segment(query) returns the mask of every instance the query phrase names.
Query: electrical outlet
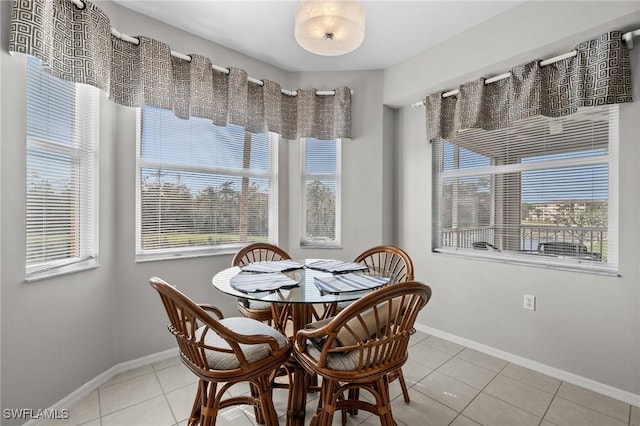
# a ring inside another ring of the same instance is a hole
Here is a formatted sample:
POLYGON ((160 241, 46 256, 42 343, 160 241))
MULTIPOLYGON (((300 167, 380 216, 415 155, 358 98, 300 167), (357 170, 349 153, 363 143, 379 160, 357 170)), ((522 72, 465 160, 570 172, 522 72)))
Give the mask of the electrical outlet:
POLYGON ((529 295, 525 294, 524 297, 524 304, 523 308, 526 309, 534 311, 536 310, 536 297, 532 295, 529 295))

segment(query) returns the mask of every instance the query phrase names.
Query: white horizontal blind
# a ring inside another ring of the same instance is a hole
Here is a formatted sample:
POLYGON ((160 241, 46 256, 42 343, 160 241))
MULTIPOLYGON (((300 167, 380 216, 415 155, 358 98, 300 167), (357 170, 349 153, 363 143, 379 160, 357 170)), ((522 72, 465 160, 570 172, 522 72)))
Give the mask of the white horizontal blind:
POLYGON ((27 64, 26 219, 26 271, 28 276, 72 263, 95 258, 97 251, 97 163, 99 91, 95 88, 58 79, 44 72, 36 58, 28 57, 27 64))
POLYGON ((340 201, 340 145, 339 140, 321 140, 308 138, 303 141, 302 152, 302 198, 303 202, 302 211, 302 245, 327 245, 334 246, 339 245, 340 229, 339 211, 340 201))
POLYGON ((434 142, 434 207, 433 245, 436 250, 455 250, 465 253, 535 263, 557 264, 577 267, 615 269, 617 265, 617 187, 618 105, 585 108, 572 115, 556 118, 539 116, 523 120, 508 128, 492 131, 473 129, 462 131, 451 141, 439 139, 434 142))
POLYGON ((139 153, 139 180, 137 226, 138 254, 167 253, 179 254, 196 250, 237 246, 251 242, 275 241, 276 175, 273 159, 277 136, 269 133, 252 134, 237 126, 217 127, 209 120, 193 117, 187 120, 176 118, 172 111, 145 106, 142 111, 139 153))

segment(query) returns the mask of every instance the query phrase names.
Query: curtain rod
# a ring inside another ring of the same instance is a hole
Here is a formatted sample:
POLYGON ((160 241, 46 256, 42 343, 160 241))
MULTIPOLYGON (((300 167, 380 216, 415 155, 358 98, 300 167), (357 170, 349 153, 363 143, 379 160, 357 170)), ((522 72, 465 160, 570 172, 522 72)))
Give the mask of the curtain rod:
MULTIPOLYGON (((134 44, 139 46, 139 40, 136 38, 120 32, 112 26, 111 30, 111 34, 117 38, 134 44)), ((191 61, 191 56, 171 50, 171 55, 189 62, 191 61)), ((80 10, 84 9, 86 6, 83 0, 69 0, 80 10)), ((331 90, 329 91, 316 91, 315 94, 322 96, 328 96, 335 95, 335 90, 331 90)), ((226 74, 230 73, 229 69, 212 64, 213 69, 226 74)), ((249 76, 247 80, 263 87, 263 81, 249 76)), ((281 92, 286 95, 295 97, 297 95, 297 91, 290 91, 285 89, 281 89, 281 92)), ((349 92, 353 95, 353 89, 349 92)))
MULTIPOLYGON (((539 63, 540 66, 545 66, 566 59, 573 57, 577 55, 577 50, 572 50, 572 51, 544 60, 539 63)), ((633 48, 633 37, 640 36, 640 29, 636 29, 638 30, 630 31, 622 35, 622 38, 626 43, 629 49, 633 48)), ((507 72, 484 80, 485 85, 511 77, 511 72, 507 72)), ((459 94, 459 89, 455 89, 443 93, 441 97, 445 98, 459 94)), ((425 105, 425 101, 422 100, 410 105, 413 107, 420 107, 425 105)))

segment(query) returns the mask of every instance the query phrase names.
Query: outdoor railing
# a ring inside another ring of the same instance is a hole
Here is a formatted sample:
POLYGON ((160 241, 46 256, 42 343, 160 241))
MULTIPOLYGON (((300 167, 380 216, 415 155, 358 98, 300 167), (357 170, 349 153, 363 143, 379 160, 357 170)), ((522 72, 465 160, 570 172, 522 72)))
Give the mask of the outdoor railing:
POLYGON ((475 242, 479 242, 483 241, 493 244, 495 239, 494 240, 495 228, 493 227, 475 227, 477 228, 449 229, 443 229, 442 238, 443 247, 464 248, 472 248, 472 244, 475 242))
MULTIPOLYGON (((520 246, 519 250, 527 252, 537 252, 539 243, 550 242, 560 242, 586 246, 587 252, 595 254, 601 259, 605 259, 607 254, 607 245, 608 241, 606 229, 594 227, 580 227, 533 225, 520 225, 520 246)), ((473 243, 486 242, 497 246, 495 239, 495 226, 481 227, 458 229, 443 229, 442 240, 443 247, 462 248, 473 248, 473 243)))

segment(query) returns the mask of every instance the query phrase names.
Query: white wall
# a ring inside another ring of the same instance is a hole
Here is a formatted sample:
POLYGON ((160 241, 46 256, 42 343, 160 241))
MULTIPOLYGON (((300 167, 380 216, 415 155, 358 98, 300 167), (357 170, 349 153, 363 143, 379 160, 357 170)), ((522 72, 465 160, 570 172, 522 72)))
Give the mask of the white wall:
MULTIPOLYGON (((640 255, 640 195, 637 190, 640 179, 637 165, 640 160, 640 48, 632 51, 635 102, 620 106, 620 277, 613 277, 511 265, 431 253, 431 146, 426 142, 424 109, 406 106, 398 110, 398 241, 414 257, 417 279, 429 284, 433 290, 433 298, 418 320, 423 325, 616 388, 631 396, 640 394, 640 272, 638 262, 640 255), (537 296, 537 310, 533 312, 522 309, 524 293, 537 296)), ((385 100, 392 103, 399 99, 405 106, 434 91, 454 88, 463 81, 502 73, 512 66, 540 57, 544 58, 570 50, 577 42, 594 37, 609 29, 636 29, 640 23, 640 4, 606 2, 576 2, 570 3, 528 2, 497 18, 385 72, 385 100), (487 64, 508 62, 517 55, 520 59, 493 70, 488 70, 487 64), (517 53, 520 47, 532 50, 517 53)))

